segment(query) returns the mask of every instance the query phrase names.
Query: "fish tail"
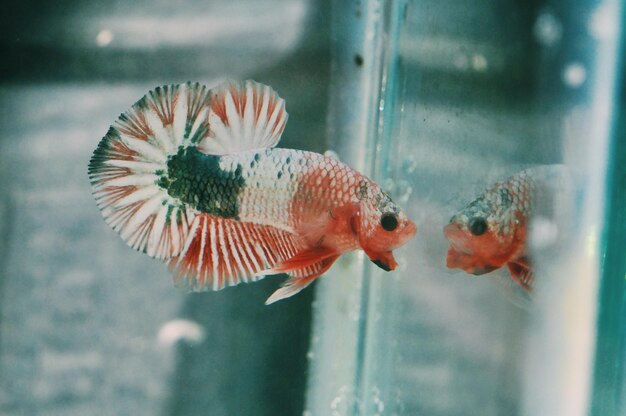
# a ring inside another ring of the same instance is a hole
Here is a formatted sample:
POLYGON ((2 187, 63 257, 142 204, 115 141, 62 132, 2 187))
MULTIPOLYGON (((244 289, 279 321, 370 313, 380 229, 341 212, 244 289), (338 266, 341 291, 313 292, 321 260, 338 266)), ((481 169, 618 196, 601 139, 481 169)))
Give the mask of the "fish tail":
MULTIPOLYGON (((160 86, 150 91, 119 117, 99 143, 89 163, 88 172, 93 194, 105 220, 130 247, 162 260, 170 260, 180 255, 185 248, 194 245, 187 239, 196 237, 196 233, 190 233, 196 217, 205 214, 200 207, 194 205, 194 197, 212 197, 196 194, 186 200, 180 196, 185 192, 172 190, 172 173, 168 169, 172 161, 180 159, 187 149, 196 149, 189 154, 221 155, 275 146, 279 140, 287 120, 284 102, 270 87, 252 81, 238 82, 228 81, 212 89, 198 83, 160 86)), ((181 165, 189 166, 190 159, 185 159, 181 165)))
POLYGON ((182 250, 194 213, 178 200, 169 196, 167 189, 162 186, 163 180, 167 175, 167 158, 176 153, 181 146, 186 147, 208 134, 208 126, 200 117, 203 108, 209 100, 209 90, 202 86, 188 83, 184 85, 169 85, 155 88, 139 100, 127 111, 121 114, 101 140, 89 163, 88 172, 94 196, 105 220, 122 238, 131 247, 159 259, 171 258, 182 250))

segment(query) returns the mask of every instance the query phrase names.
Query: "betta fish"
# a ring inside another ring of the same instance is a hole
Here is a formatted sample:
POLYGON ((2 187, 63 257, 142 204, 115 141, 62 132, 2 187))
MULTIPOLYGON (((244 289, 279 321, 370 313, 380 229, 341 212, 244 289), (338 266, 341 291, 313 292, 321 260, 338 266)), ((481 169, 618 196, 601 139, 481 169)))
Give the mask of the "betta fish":
POLYGON ((269 87, 252 81, 238 82, 229 81, 211 89, 197 83, 157 87, 138 101, 113 124, 97 147, 90 161, 88 172, 94 196, 105 220, 129 246, 167 264, 177 282, 185 282, 192 290, 217 290, 244 282, 255 281, 269 274, 287 273, 290 278, 268 298, 266 305, 291 296, 302 290, 327 271, 343 253, 360 249, 377 265, 388 272, 398 266, 391 252, 406 243, 416 232, 416 226, 377 184, 335 158, 308 151, 275 148, 288 121, 284 101, 269 87))
POLYGON ((447 256, 447 268, 458 268, 475 275, 488 273, 506 265, 513 280, 526 291, 532 291, 534 273, 527 246, 530 220, 537 197, 538 187, 564 168, 557 166, 545 166, 521 171, 504 181, 497 183, 452 217, 449 223, 444 229, 444 234, 450 244, 447 256))

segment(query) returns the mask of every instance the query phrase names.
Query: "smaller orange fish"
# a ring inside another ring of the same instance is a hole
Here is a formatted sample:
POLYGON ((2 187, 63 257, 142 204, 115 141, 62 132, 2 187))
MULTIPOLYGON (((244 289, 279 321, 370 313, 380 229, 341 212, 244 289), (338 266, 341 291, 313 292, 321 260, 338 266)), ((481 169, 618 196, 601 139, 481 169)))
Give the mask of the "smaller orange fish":
POLYGON ((496 270, 506 264, 514 281, 526 291, 532 291, 533 275, 532 263, 528 255, 526 244, 528 226, 533 207, 533 196, 535 185, 535 174, 531 168, 514 175, 505 181, 497 183, 452 217, 448 225, 444 226, 444 234, 450 243, 447 258, 447 268, 458 268, 475 275, 481 275, 496 270))

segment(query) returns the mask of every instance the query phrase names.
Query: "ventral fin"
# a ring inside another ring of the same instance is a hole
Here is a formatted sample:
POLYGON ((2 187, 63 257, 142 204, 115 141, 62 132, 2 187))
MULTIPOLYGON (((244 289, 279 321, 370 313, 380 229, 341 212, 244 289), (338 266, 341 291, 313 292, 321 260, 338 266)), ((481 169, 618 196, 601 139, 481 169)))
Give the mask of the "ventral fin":
POLYGON ((285 103, 271 87, 247 79, 245 82, 227 81, 211 90, 210 111, 208 118, 210 129, 208 136, 202 140, 198 148, 203 152, 209 154, 230 154, 243 151, 274 147, 278 142, 285 127, 288 116, 285 110, 285 103))
POLYGON ((199 291, 208 290, 217 290, 243 282, 256 281, 265 275, 264 271, 293 256, 298 250, 297 239, 294 234, 269 226, 242 222, 231 219, 226 219, 205 214, 198 214, 191 225, 188 238, 180 255, 167 262, 174 275, 176 283, 184 282, 193 290, 199 291))
POLYGON ((315 263, 302 268, 290 271, 290 279, 283 283, 282 287, 277 290, 269 297, 265 303, 267 305, 274 303, 278 301, 292 296, 298 293, 308 286, 317 278, 326 272, 339 257, 339 255, 333 255, 315 263))
POLYGON ((291 257, 279 263, 267 270, 263 271, 263 274, 269 274, 288 273, 306 268, 328 258, 338 256, 336 251, 333 249, 325 247, 314 247, 316 248, 305 249, 297 253, 291 257))
POLYGON ((531 292, 533 288, 534 274, 528 258, 527 257, 523 257, 515 261, 507 263, 507 266, 511 274, 512 279, 523 289, 528 292, 531 292))

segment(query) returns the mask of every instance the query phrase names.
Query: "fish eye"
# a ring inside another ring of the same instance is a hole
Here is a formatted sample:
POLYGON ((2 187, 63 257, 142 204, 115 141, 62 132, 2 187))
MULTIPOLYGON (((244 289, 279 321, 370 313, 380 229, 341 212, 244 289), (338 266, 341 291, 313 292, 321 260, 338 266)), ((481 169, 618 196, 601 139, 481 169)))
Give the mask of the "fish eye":
POLYGON ((385 213, 381 216, 380 223, 383 229, 390 232, 396 229, 398 225, 398 219, 396 214, 391 212, 386 212, 388 213, 385 213))
POLYGON ((472 234, 476 236, 479 236, 483 234, 487 231, 488 227, 485 219, 481 217, 475 217, 470 220, 469 225, 469 229, 472 234))

